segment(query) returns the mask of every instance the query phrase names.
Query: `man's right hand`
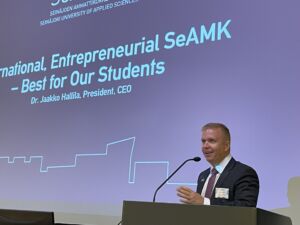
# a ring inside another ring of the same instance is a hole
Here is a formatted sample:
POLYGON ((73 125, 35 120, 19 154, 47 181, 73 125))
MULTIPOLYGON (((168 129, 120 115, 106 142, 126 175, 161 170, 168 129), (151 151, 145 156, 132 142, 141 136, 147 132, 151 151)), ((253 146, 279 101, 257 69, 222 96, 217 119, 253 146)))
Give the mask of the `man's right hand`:
POLYGON ((204 201, 204 199, 199 193, 195 192, 189 188, 187 187, 182 186, 178 188, 177 189, 177 196, 181 197, 180 198, 180 202, 187 204, 190 204, 203 205, 204 201))

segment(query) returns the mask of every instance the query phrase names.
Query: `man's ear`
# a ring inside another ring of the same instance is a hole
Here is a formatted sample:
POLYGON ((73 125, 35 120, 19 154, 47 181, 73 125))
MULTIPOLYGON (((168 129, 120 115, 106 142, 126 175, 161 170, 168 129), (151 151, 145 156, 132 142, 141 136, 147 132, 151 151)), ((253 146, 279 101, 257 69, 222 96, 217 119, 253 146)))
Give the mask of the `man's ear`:
POLYGON ((226 152, 229 152, 230 150, 230 144, 229 140, 226 140, 225 144, 226 148, 226 152))

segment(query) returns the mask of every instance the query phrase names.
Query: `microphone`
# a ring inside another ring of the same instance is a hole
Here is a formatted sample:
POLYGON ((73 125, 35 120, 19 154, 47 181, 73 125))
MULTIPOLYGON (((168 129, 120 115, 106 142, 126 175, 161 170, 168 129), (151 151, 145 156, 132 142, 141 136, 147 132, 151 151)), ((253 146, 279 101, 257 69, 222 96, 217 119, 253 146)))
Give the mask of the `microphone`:
POLYGON ((172 178, 174 174, 175 176, 175 173, 183 167, 187 162, 192 161, 198 162, 202 159, 199 157, 193 157, 195 158, 188 159, 183 162, 171 175, 167 177, 167 178, 156 190, 153 197, 153 202, 155 202, 156 197, 157 193, 165 183, 169 180, 170 180, 171 176, 172 178))

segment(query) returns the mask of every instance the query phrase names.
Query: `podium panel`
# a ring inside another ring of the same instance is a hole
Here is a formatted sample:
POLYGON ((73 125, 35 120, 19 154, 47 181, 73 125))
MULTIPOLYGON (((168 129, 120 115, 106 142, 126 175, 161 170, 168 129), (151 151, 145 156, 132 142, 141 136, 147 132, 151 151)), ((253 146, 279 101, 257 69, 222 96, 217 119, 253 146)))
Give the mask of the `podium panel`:
POLYGON ((44 212, 34 211, 14 210, 0 209, 0 225, 53 225, 54 223, 54 213, 52 212, 44 212))
POLYGON ((122 225, 292 225, 290 218, 260 209, 252 207, 243 207, 221 206, 206 206, 178 204, 164 203, 138 202, 125 201, 123 202, 122 225))

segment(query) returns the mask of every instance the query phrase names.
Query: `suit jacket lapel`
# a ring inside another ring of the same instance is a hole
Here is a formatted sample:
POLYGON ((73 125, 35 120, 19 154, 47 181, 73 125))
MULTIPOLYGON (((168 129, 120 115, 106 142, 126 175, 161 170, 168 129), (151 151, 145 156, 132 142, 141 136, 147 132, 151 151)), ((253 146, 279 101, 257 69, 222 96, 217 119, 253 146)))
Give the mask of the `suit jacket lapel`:
POLYGON ((216 187, 220 187, 226 178, 227 177, 234 166, 236 162, 237 161, 233 158, 231 158, 231 159, 227 165, 217 181, 216 185, 214 186, 216 187))
POLYGON ((205 183, 206 180, 210 173, 210 168, 206 170, 201 174, 201 176, 199 178, 198 186, 197 190, 201 191, 200 192, 201 195, 201 192, 205 183))

